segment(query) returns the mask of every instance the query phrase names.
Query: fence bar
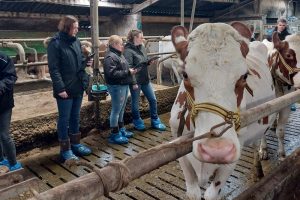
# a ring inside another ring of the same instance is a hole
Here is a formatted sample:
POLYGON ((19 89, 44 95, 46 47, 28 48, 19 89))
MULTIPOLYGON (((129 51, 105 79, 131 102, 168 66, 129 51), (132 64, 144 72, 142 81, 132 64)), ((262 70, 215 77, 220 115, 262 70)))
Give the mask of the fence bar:
MULTIPOLYGON (((163 144, 157 146, 121 161, 124 165, 128 167, 130 175, 130 181, 150 172, 166 164, 191 152, 192 150, 192 142, 187 142, 187 139, 193 137, 193 133, 188 134, 180 137, 167 143, 163 144)), ((44 192, 33 198, 31 200, 43 199, 44 200, 53 200, 58 199, 62 200, 73 199, 79 200, 94 199, 103 195, 104 194, 104 190, 100 177, 94 172, 88 174, 44 192)), ((243 127, 265 116, 278 111, 287 106, 295 102, 300 100, 300 90, 288 94, 250 109, 241 113, 242 124, 241 126, 243 127)), ((114 166, 106 166, 100 170, 106 180, 105 184, 109 186, 110 191, 114 191, 118 186, 120 180, 120 175, 114 166)))

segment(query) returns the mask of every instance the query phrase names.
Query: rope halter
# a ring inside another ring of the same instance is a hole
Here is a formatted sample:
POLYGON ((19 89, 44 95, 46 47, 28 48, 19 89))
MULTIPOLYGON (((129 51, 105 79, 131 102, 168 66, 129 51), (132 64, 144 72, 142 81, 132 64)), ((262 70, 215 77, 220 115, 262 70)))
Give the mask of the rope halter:
POLYGON ((213 113, 218 115, 222 117, 225 121, 226 122, 230 122, 234 123, 235 127, 236 132, 237 131, 239 130, 241 125, 240 114, 236 112, 229 111, 226 109, 218 105, 213 103, 209 103, 205 102, 206 103, 201 103, 195 104, 194 100, 191 96, 189 92, 185 92, 187 93, 187 104, 189 108, 191 108, 190 112, 191 118, 193 122, 199 111, 204 111, 213 113))
POLYGON ((284 67, 288 70, 289 74, 291 74, 296 73, 300 71, 300 68, 293 68, 288 64, 287 64, 285 60, 279 51, 277 51, 279 60, 281 61, 284 67))

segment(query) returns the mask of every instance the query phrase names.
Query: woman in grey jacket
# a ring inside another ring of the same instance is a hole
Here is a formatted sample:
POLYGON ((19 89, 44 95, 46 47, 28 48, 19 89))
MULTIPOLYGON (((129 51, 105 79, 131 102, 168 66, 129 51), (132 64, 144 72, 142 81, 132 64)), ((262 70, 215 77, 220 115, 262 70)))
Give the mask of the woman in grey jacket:
POLYGON ((134 77, 134 80, 138 83, 134 85, 130 85, 131 98, 132 102, 131 103, 131 107, 133 119, 133 124, 136 129, 141 131, 146 129, 143 121, 140 116, 139 107, 140 91, 142 90, 144 94, 149 102, 151 119, 151 126, 156 129, 163 131, 166 130, 166 127, 160 120, 157 113, 157 102, 156 97, 151 84, 148 71, 148 65, 151 64, 147 62, 147 55, 145 49, 143 45, 143 35, 142 31, 138 30, 131 30, 128 34, 128 40, 124 51, 124 55, 129 64, 130 68, 135 68, 139 66, 139 70, 134 77), (141 66, 142 62, 144 66, 141 66))

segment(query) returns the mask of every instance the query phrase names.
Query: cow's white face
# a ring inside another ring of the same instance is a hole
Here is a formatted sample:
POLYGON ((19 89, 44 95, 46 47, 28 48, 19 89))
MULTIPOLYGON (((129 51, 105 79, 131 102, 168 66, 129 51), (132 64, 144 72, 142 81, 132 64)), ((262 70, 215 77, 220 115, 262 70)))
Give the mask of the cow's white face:
MULTIPOLYGON (((188 37, 188 54, 185 60, 186 64, 185 69, 194 91, 195 104, 207 102, 221 106, 229 111, 238 112, 237 99, 235 91, 236 83, 243 75, 247 74, 247 68, 246 61, 241 52, 240 47, 240 43, 243 39, 235 29, 227 24, 204 24, 195 29, 188 37)), ((222 137, 199 140, 193 143, 193 155, 201 161, 211 163, 221 164, 234 162, 238 160, 240 156, 240 144, 238 138, 238 134, 233 126, 222 135, 222 137)), ((195 137, 210 131, 210 128, 225 121, 221 116, 210 112, 200 111, 195 118, 195 137)), ((216 133, 222 131, 226 125, 216 129, 216 133)))
MULTIPOLYGON (((295 34, 291 35, 290 35, 286 37, 286 41, 289 43, 289 47, 294 50, 296 54, 297 64, 297 68, 300 68, 300 33, 295 34)), ((294 82, 294 86, 297 88, 300 88, 300 73, 297 73, 293 78, 294 82)))

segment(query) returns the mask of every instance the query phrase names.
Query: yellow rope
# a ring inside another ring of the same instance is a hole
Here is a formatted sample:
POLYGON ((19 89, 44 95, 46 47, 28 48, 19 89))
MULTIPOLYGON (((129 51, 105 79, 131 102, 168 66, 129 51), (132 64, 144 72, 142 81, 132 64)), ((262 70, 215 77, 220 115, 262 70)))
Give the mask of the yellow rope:
POLYGON ((300 70, 299 68, 293 68, 289 65, 288 65, 284 59, 279 51, 277 51, 279 56, 279 58, 283 64, 285 68, 289 71, 290 74, 299 72, 300 70))
POLYGON ((238 131, 240 128, 241 123, 240 119, 240 115, 239 112, 235 112, 229 111, 222 107, 216 104, 212 103, 203 103, 195 104, 193 99, 189 93, 190 92, 186 92, 187 94, 187 103, 191 109, 190 112, 192 120, 194 121, 194 119, 198 113, 199 111, 203 111, 210 112, 216 114, 220 116, 226 121, 230 121, 234 123, 236 131, 238 131))

